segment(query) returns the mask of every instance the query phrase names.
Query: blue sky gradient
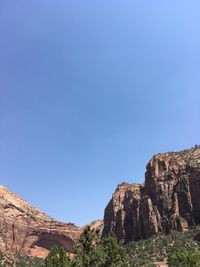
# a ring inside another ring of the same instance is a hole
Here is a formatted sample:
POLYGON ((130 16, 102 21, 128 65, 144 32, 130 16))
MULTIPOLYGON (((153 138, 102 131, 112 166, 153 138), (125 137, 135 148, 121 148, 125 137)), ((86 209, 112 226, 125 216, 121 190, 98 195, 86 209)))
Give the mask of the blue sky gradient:
POLYGON ((96 219, 102 218, 104 209, 118 183, 125 181, 132 183, 142 183, 144 179, 145 165, 154 153, 181 150, 199 144, 200 125, 199 121, 200 109, 200 28, 200 1, 161 1, 157 0, 147 1, 106 1, 30 0, 0 1, 0 182, 51 216, 57 219, 82 225, 96 219))

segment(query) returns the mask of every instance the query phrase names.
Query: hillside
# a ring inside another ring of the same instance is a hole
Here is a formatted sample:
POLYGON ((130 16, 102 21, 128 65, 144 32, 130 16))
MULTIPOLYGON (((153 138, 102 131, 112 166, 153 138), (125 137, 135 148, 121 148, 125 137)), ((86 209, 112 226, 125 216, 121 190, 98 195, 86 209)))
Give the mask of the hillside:
POLYGON ((49 217, 45 214, 32 206, 17 195, 11 192, 6 188, 0 185, 0 251, 5 252, 11 254, 15 254, 17 253, 40 257, 45 257, 48 253, 50 249, 53 245, 62 245, 68 252, 72 252, 73 241, 80 233, 80 229, 72 224, 66 224, 55 220, 49 217))

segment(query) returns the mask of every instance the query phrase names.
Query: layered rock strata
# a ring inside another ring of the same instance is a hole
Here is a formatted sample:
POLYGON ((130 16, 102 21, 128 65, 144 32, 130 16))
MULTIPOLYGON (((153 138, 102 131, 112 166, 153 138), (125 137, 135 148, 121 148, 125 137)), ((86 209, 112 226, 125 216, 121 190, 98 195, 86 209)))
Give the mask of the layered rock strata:
POLYGON ((105 210, 104 217, 104 224, 103 235, 107 235, 109 232, 113 232, 122 240, 126 242, 146 238, 158 232, 167 232, 171 229, 178 230, 187 230, 189 227, 200 223, 200 146, 179 152, 172 152, 155 155, 149 162, 146 167, 145 180, 144 184, 131 184, 123 183, 118 186, 105 210))
POLYGON ((48 253, 52 246, 56 245, 59 246, 63 246, 68 252, 72 252, 73 243, 75 238, 80 234, 80 229, 72 224, 67 224, 56 221, 52 219, 45 214, 30 205, 25 201, 15 194, 11 192, 3 186, 0 186, 0 251, 6 253, 15 254, 17 253, 40 257, 45 257, 48 253))

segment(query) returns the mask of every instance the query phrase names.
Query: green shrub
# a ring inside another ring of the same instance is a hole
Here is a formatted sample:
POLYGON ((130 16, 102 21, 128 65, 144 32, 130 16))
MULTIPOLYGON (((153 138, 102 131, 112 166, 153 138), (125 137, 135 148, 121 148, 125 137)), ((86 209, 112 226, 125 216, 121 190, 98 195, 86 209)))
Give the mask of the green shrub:
POLYGON ((181 252, 183 253, 171 254, 170 254, 168 258, 169 266, 172 267, 199 267, 200 265, 200 253, 194 252, 181 252))

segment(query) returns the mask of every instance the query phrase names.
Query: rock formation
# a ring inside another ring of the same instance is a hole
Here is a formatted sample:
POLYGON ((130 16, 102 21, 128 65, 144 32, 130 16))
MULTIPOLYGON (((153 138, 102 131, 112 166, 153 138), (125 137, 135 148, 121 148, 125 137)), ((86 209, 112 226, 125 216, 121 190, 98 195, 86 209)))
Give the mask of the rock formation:
POLYGON ((172 152, 155 155, 149 162, 146 167, 145 180, 144 185, 123 183, 118 186, 105 210, 104 217, 104 224, 103 235, 107 235, 111 231, 115 233, 120 239, 126 242, 146 238, 160 231, 167 232, 171 229, 185 230, 189 227, 200 223, 200 146, 179 152, 172 152))
POLYGON ((12 254, 18 253, 33 256, 41 257, 45 257, 48 253, 51 247, 55 245, 62 246, 69 252, 72 252, 73 241, 80 233, 80 229, 72 224, 67 224, 56 221, 52 219, 37 209, 33 207, 16 195, 7 190, 4 186, 0 186, 0 251, 12 254))
POLYGON ((98 231, 100 236, 102 235, 102 233, 104 225, 103 220, 94 220, 96 221, 92 221, 92 222, 88 224, 83 227, 82 228, 82 232, 86 226, 89 226, 90 228, 98 231))

